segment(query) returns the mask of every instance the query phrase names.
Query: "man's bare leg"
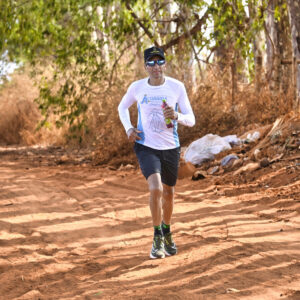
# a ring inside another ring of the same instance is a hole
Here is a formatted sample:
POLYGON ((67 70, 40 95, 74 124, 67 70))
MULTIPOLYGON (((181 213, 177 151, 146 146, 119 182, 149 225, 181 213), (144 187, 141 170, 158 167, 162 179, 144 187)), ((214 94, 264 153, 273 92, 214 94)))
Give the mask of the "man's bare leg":
POLYGON ((152 218, 154 229, 154 235, 152 248, 150 254, 150 258, 154 259, 157 258, 165 258, 164 243, 161 229, 162 213, 162 204, 161 197, 162 199, 163 187, 161 181, 161 177, 160 173, 155 173, 151 175, 147 178, 150 194, 150 207, 152 218))
POLYGON ((164 243, 165 253, 168 255, 174 255, 177 253, 177 249, 176 245, 173 240, 171 231, 170 227, 172 214, 173 213, 174 197, 175 188, 164 184, 163 187, 163 198, 162 202, 163 214, 163 219, 162 230, 164 237, 164 243))
POLYGON ((168 225, 170 225, 173 211, 174 199, 174 194, 175 188, 167 185, 163 184, 162 207, 163 211, 163 222, 168 225))
POLYGON ((162 202, 161 200, 163 192, 163 186, 161 181, 161 177, 160 173, 155 173, 151 175, 147 178, 149 188, 150 196, 150 208, 152 217, 153 225, 154 226, 159 226, 161 225, 162 217, 162 202))

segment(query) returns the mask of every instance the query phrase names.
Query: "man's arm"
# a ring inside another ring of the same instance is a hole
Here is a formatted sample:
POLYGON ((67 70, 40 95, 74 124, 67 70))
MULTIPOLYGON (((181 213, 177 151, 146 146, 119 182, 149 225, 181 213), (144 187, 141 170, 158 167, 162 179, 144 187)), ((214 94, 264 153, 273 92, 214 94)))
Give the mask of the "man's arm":
POLYGON ((119 116, 122 123, 124 127, 129 140, 131 141, 135 141, 137 139, 142 139, 137 134, 141 132, 136 129, 135 129, 130 120, 129 108, 135 101, 133 90, 134 88, 132 84, 128 89, 127 92, 123 97, 118 107, 119 116))
POLYGON ((181 93, 179 97, 178 103, 181 111, 181 113, 177 112, 177 120, 180 124, 191 127, 195 125, 195 117, 185 88, 183 84, 181 88, 181 93))
POLYGON ((131 84, 126 93, 123 97, 118 107, 118 111, 120 119, 123 125, 126 132, 126 133, 130 130, 128 129, 134 128, 131 123, 129 111, 129 107, 136 101, 134 97, 134 88, 131 84))

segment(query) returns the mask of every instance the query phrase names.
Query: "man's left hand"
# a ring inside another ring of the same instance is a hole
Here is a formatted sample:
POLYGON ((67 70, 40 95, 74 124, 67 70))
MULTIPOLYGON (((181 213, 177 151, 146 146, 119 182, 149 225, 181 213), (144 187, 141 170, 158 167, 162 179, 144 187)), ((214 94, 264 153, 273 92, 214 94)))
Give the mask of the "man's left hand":
POLYGON ((164 118, 168 119, 167 118, 174 120, 177 120, 178 119, 178 115, 176 111, 172 108, 174 107, 168 106, 166 106, 163 110, 164 118))

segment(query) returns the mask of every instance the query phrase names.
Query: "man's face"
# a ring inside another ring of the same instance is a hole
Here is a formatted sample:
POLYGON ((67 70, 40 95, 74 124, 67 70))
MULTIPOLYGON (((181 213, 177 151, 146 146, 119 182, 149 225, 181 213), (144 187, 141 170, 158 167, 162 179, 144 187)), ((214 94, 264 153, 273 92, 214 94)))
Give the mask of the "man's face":
POLYGON ((155 79, 159 79, 162 78, 165 70, 165 63, 163 59, 159 56, 152 56, 145 64, 145 68, 151 78, 155 79), (151 64, 151 62, 154 62, 156 63, 153 66, 149 64, 151 64), (150 63, 147 64, 149 61, 150 63))

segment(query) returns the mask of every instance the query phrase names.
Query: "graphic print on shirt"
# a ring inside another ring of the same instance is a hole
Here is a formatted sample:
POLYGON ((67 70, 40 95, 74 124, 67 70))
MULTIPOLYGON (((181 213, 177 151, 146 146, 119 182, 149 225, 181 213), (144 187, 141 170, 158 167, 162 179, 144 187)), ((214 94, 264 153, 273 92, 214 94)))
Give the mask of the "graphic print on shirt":
POLYGON ((163 98, 167 100, 167 96, 165 95, 149 96, 146 95, 148 94, 144 94, 143 98, 140 104, 144 106, 144 105, 157 106, 161 106, 163 98))
POLYGON ((145 104, 143 103, 148 104, 148 102, 147 95, 145 94, 142 101, 141 100, 141 104, 145 104))
POLYGON ((150 117, 149 128, 154 132, 161 133, 163 130, 164 132, 165 125, 163 117, 163 115, 162 111, 157 109, 153 109, 150 114, 149 117, 150 117))
POLYGON ((151 110, 148 113, 149 129, 153 132, 159 133, 163 132, 166 128, 164 120, 163 112, 161 107, 162 101, 162 100, 167 98, 166 95, 161 95, 163 96, 158 95, 152 96, 147 96, 147 94, 144 94, 144 96, 140 104, 144 106, 147 105, 147 110, 151 110))

